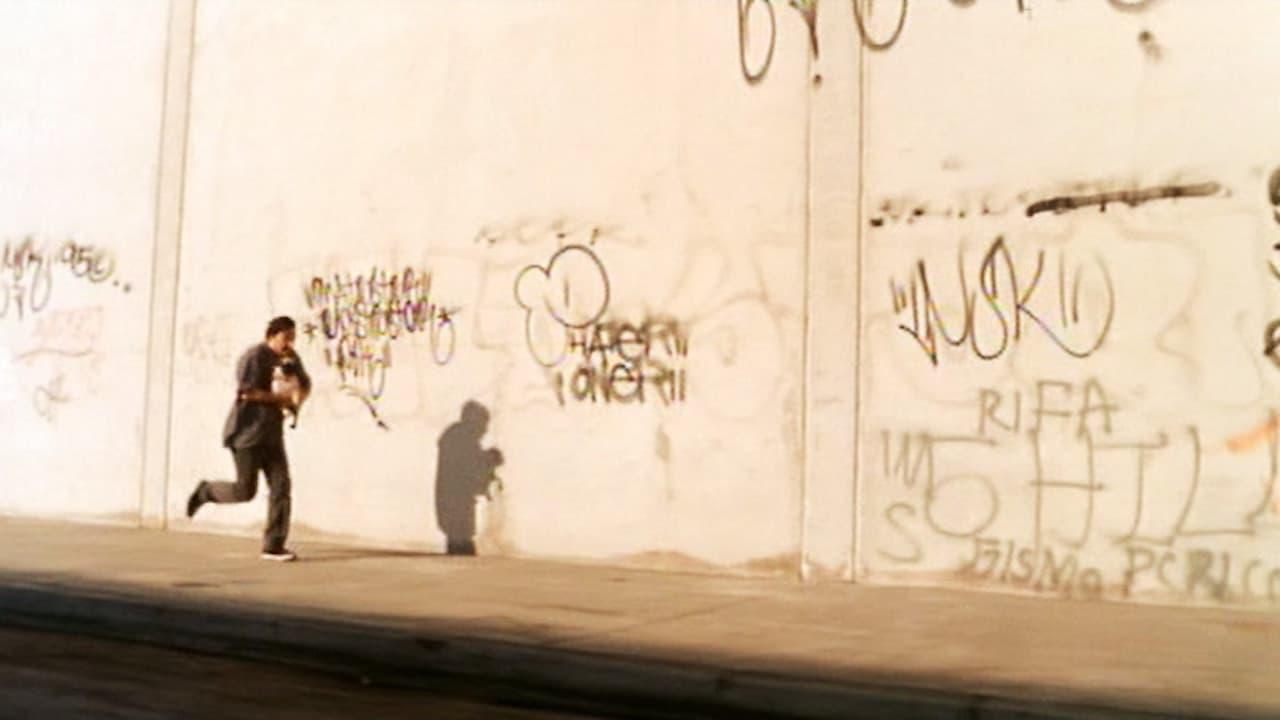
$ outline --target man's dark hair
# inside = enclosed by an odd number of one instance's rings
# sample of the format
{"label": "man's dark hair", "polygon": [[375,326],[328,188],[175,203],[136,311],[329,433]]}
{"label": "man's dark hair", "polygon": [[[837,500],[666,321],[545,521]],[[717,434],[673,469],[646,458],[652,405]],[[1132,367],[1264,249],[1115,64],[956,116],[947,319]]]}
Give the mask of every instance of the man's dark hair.
{"label": "man's dark hair", "polygon": [[265,337],[269,338],[281,332],[296,329],[296,324],[292,318],[287,316],[279,316],[272,319],[268,324],[266,330]]}

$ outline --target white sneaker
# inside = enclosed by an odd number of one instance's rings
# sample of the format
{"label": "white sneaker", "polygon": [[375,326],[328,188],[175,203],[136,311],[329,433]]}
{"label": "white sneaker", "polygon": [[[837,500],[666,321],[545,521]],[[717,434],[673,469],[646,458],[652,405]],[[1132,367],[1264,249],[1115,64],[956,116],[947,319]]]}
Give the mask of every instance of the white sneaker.
{"label": "white sneaker", "polygon": [[260,557],[265,560],[270,560],[280,562],[292,562],[297,560],[297,554],[287,549],[272,551],[263,551]]}

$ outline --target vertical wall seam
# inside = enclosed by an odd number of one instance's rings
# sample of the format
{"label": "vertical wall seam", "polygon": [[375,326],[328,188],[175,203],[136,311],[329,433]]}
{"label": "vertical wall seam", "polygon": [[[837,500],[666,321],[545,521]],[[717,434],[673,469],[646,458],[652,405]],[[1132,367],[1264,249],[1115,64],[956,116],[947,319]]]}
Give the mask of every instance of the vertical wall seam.
{"label": "vertical wall seam", "polygon": [[142,442],[143,455],[138,488],[137,513],[137,527],[144,527],[147,504],[148,479],[154,461],[151,457],[151,433],[152,421],[150,407],[152,396],[152,384],[150,380],[153,370],[155,335],[154,331],[157,288],[158,264],[162,236],[164,232],[164,219],[162,215],[164,191],[166,182],[165,167],[165,149],[168,130],[168,110],[170,99],[170,75],[174,49],[173,29],[176,0],[170,0],[165,23],[165,55],[161,78],[160,124],[156,156],[156,167],[153,209],[153,229],[147,324],[148,331],[142,404],[143,409]]}
{"label": "vertical wall seam", "polygon": [[813,148],[814,92],[812,81],[815,59],[812,53],[807,53],[807,64],[803,85],[806,97],[806,112],[804,142],[805,172],[805,189],[803,271],[804,302],[803,319],[801,406],[800,428],[801,432],[802,472],[800,507],[800,540],[799,575],[802,582],[810,577],[809,557],[810,491],[813,481],[813,452],[810,428],[812,368],[812,275],[811,266],[812,248],[813,184]]}
{"label": "vertical wall seam", "polygon": [[850,579],[855,583],[859,581],[858,571],[861,554],[861,522],[860,511],[862,507],[861,444],[863,353],[863,319],[862,298],[863,276],[863,238],[864,182],[867,151],[866,136],[866,97],[867,77],[865,57],[867,47],[856,32],[853,40],[858,44],[857,57],[858,102],[857,115],[857,148],[858,165],[855,177],[855,276],[853,301],[855,313],[855,370],[853,436],[851,446],[853,450],[853,471],[851,480],[853,485],[851,514],[852,522],[852,535],[850,547]]}
{"label": "vertical wall seam", "polygon": [[172,435],[178,317],[182,261],[182,245],[185,217],[185,186],[189,155],[189,133],[193,95],[193,79],[196,56],[196,33],[198,0],[190,0],[187,28],[187,56],[182,80],[183,92],[183,105],[179,146],[177,150],[178,166],[176,172],[176,201],[173,239],[175,255],[172,290],[168,356],[169,366],[167,393],[168,405],[165,414],[165,423],[163,471],[164,482],[163,527],[168,528],[168,494]]}
{"label": "vertical wall seam", "polygon": [[[139,488],[138,525],[145,525],[151,477],[160,481],[160,527],[168,526],[168,496],[174,379],[174,356],[176,345],[178,283],[181,264],[181,246],[191,100],[191,81],[194,63],[196,0],[171,0],[166,27],[166,52],[164,68],[155,206],[151,277],[151,300],[149,307],[143,430],[144,453],[143,474]],[[156,422],[152,410],[154,375],[157,356],[157,309],[161,301],[171,306],[168,333],[166,391],[162,437],[154,441],[152,435]],[[172,283],[163,287],[167,297],[160,298],[162,243],[170,243],[172,248]],[[185,29],[185,46],[180,54],[175,42],[181,29]],[[173,79],[175,61],[186,59],[177,81]],[[172,215],[166,212],[171,185],[175,194]],[[173,102],[183,103],[176,123]],[[175,27],[180,18],[185,20],[185,28]],[[170,135],[178,132],[177,140],[171,143]],[[172,173],[167,170],[172,162],[176,165]]]}

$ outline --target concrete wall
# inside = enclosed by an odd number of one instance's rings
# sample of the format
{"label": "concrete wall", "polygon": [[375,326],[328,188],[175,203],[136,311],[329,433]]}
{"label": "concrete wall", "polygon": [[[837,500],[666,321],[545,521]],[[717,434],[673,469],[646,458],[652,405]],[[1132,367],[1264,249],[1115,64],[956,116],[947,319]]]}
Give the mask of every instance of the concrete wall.
{"label": "concrete wall", "polygon": [[[1280,229],[1276,222],[1280,57],[1269,32],[1280,20],[1280,6],[1263,0],[1225,3],[1124,2],[1016,3],[912,4],[896,43],[867,57],[863,245],[864,261],[859,570],[874,581],[970,585],[1056,596],[1166,599],[1231,604],[1274,602],[1280,590],[1276,418],[1280,373],[1270,352],[1280,291],[1274,260]],[[879,40],[896,24],[896,3],[880,3]]]}
{"label": "concrete wall", "polygon": [[[502,450],[504,493],[479,507],[481,552],[795,569],[801,533],[801,440],[807,115],[803,82],[752,88],[738,81],[736,24],[720,5],[683,2],[383,3],[351,2],[202,2],[198,4],[176,338],[174,419],[168,508],[177,517],[194,478],[231,471],[218,431],[232,392],[232,365],[273,313],[289,313],[305,323],[300,349],[316,380],[316,393],[289,439],[295,487],[294,523],[325,532],[439,549],[434,500],[439,441],[469,399],[484,404],[493,418],[485,444]],[[395,328],[365,327],[354,280],[372,275],[386,305],[418,304]],[[195,526],[256,530],[264,511],[259,505],[203,512]],[[781,62],[778,71],[797,76],[806,61],[803,55]],[[393,297],[389,276],[412,289]]]}
{"label": "concrete wall", "polygon": [[0,512],[134,521],[139,509],[154,223],[168,4],[161,0],[128,2],[128,9],[96,2],[7,1],[0,8],[0,99],[0,243],[3,247],[0,288],[0,436],[4,437],[0,475]]}
{"label": "concrete wall", "polygon": [[[492,418],[482,445],[502,449],[503,490],[477,506],[480,552],[1084,597],[1267,606],[1280,591],[1274,487],[1280,455],[1271,321],[1279,315],[1277,118],[1274,3],[1092,0],[972,3],[565,0],[526,3],[291,1],[184,0],[139,5],[127,31],[104,36],[97,6],[9,3],[3,41],[26,48],[0,74],[29,112],[3,116],[0,143],[23,160],[5,168],[6,241],[34,233],[110,249],[113,270],[96,284],[57,264],[48,308],[0,319],[10,352],[2,512],[108,517],[184,529],[257,534],[265,501],[181,517],[195,479],[231,474],[219,434],[232,391],[234,362],[278,312],[297,316],[316,392],[289,438],[298,533],[439,550],[437,467],[465,402],[481,403]],[[92,343],[106,382],[90,387],[88,370],[23,364],[55,332]],[[391,325],[370,321],[374,301],[398,310]]]}

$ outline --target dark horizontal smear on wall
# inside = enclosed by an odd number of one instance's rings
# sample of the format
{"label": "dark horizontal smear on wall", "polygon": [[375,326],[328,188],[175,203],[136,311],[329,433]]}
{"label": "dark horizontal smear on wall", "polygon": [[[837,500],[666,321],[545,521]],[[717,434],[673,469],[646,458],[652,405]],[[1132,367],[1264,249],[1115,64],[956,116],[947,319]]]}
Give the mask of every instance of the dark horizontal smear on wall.
{"label": "dark horizontal smear on wall", "polygon": [[1217,196],[1222,190],[1222,186],[1216,182],[1206,182],[1189,185],[1170,185],[1141,189],[1116,191],[1084,195],[1069,195],[1050,198],[1033,203],[1027,207],[1026,216],[1031,217],[1044,212],[1062,213],[1086,207],[1098,206],[1104,212],[1108,204],[1123,204],[1134,207],[1151,201],[1182,198],[1193,198]]}

